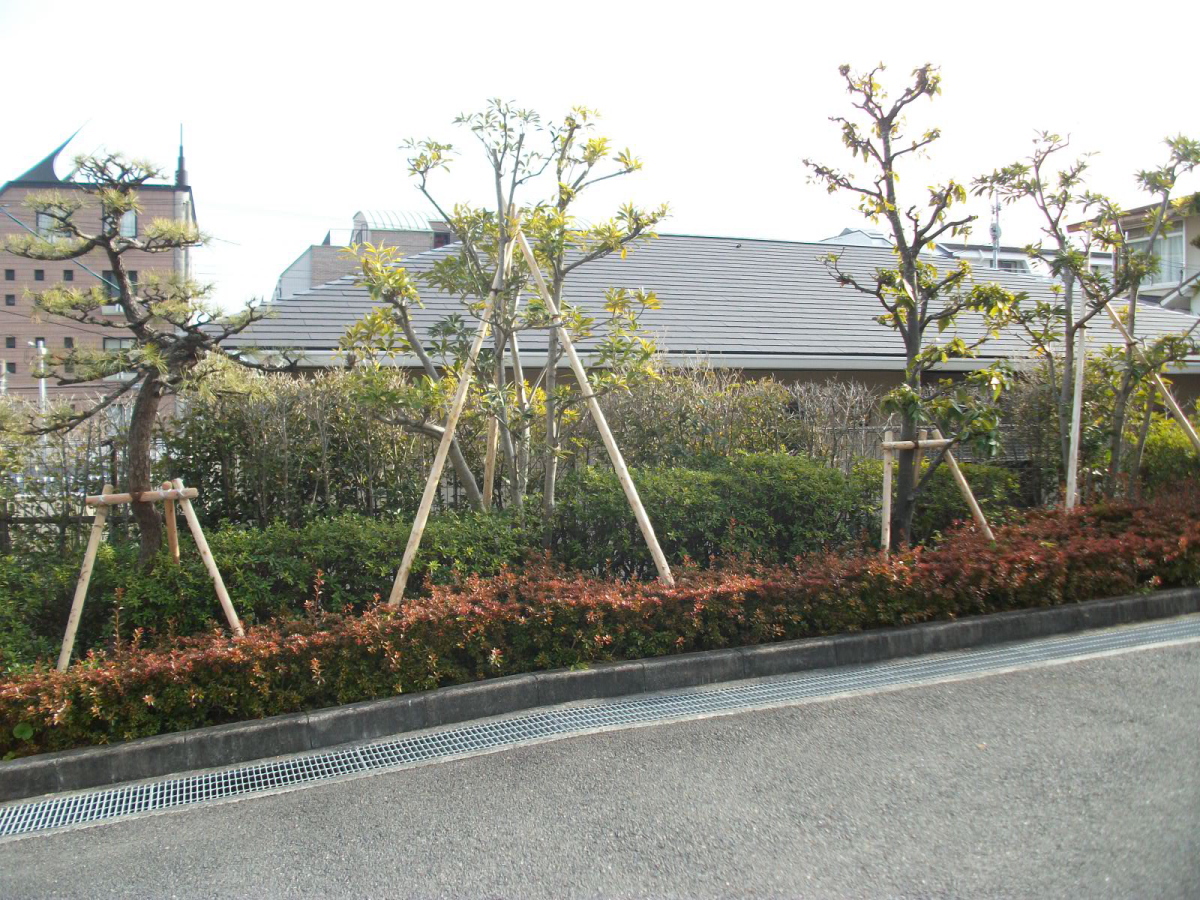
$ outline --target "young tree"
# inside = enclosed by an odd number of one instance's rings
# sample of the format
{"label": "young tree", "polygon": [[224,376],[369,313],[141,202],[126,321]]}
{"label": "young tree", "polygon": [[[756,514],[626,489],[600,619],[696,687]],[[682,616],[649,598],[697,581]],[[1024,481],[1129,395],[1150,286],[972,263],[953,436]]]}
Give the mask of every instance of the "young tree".
{"label": "young tree", "polygon": [[[580,224],[571,210],[581,193],[597,183],[637,171],[642,165],[629,151],[613,152],[608,139],[595,135],[595,111],[574,107],[560,123],[543,126],[538,114],[495,99],[481,112],[459,116],[455,123],[469,128],[485,152],[496,203],[495,210],[459,204],[449,208],[433,195],[429,177],[452,164],[453,146],[430,140],[409,143],[409,169],[420,190],[461,243],[460,252],[448,254],[421,277],[426,285],[462,299],[465,315],[452,315],[433,328],[428,353],[412,328],[410,311],[420,300],[415,286],[393,257],[377,265],[379,250],[366,249],[362,283],[390,307],[372,312],[348,331],[342,347],[360,356],[395,351],[414,352],[423,367],[428,397],[448,372],[457,376],[477,321],[491,308],[492,350],[480,360],[478,401],[494,418],[508,479],[509,503],[521,510],[530,479],[535,421],[541,417],[545,424],[543,497],[552,511],[562,424],[575,413],[581,398],[577,385],[558,383],[556,369],[561,355],[545,304],[536,295],[522,307],[521,298],[530,274],[523,259],[511,253],[517,221],[549,276],[548,284],[573,340],[602,337],[590,364],[596,391],[620,389],[648,373],[655,346],[641,333],[639,316],[658,303],[652,292],[612,289],[607,293],[603,317],[593,317],[560,302],[568,274],[583,265],[654,237],[654,227],[667,213],[665,205],[649,211],[625,204],[612,219],[591,225]],[[548,362],[536,377],[528,377],[521,346],[523,333],[536,329],[550,331]],[[410,417],[413,430],[438,440],[441,432],[426,413]],[[524,199],[543,175],[556,178],[550,199]],[[460,482],[473,485],[476,479],[459,471]],[[431,355],[442,358],[440,370]]]}
{"label": "young tree", "polygon": [[[941,381],[932,392],[923,377],[933,368],[953,358],[971,357],[1008,319],[1021,298],[996,286],[972,282],[970,265],[963,261],[942,270],[924,254],[942,236],[964,234],[975,215],[952,216],[952,209],[966,200],[966,188],[952,180],[927,188],[924,197],[902,201],[898,188],[900,167],[908,157],[922,154],[942,136],[937,127],[911,138],[905,135],[905,115],[911,105],[940,93],[941,75],[929,64],[914,70],[911,83],[893,101],[879,81],[883,65],[859,75],[844,65],[839,69],[856,112],[853,118],[834,116],[845,147],[871,171],[865,178],[806,158],[812,179],[832,193],[847,192],[858,197],[858,209],[870,220],[888,225],[897,267],[877,270],[871,277],[844,270],[838,254],[831,254],[826,262],[838,283],[877,299],[884,311],[877,321],[897,332],[905,351],[906,367],[903,385],[888,396],[885,407],[900,414],[902,441],[916,441],[922,421],[937,422],[952,441],[972,440],[994,444],[998,415],[995,403],[1008,378],[1000,366],[978,371],[959,382]],[[945,455],[939,452],[919,483],[915,452],[900,451],[893,532],[900,543],[909,540],[917,496]],[[981,336],[969,342],[955,335],[943,343],[941,337],[965,311],[982,318]]]}
{"label": "young tree", "polygon": [[[148,276],[136,284],[124,258],[129,252],[167,253],[201,244],[204,238],[191,222],[155,219],[133,238],[121,233],[120,223],[125,212],[140,211],[138,192],[143,184],[163,176],[151,163],[112,154],[76,158],[76,176],[83,196],[52,191],[30,195],[27,206],[54,222],[53,236],[27,235],[7,238],[3,248],[17,255],[36,260],[69,260],[98,249],[105,254],[112,273],[107,289],[59,285],[33,295],[35,312],[112,330],[133,343],[128,348],[99,350],[80,346],[52,357],[45,377],[54,377],[59,385],[85,384],[114,375],[128,374],[127,379],[79,412],[59,406],[29,428],[38,434],[66,430],[98,414],[136,389],[128,438],[130,492],[151,490],[151,441],[161,397],[176,388],[206,354],[216,352],[253,365],[221,347],[222,342],[264,316],[253,301],[242,312],[226,317],[209,301],[210,289],[178,273]],[[140,534],[139,563],[150,566],[163,541],[159,511],[150,503],[135,503],[131,506]],[[75,217],[85,205],[85,196],[101,208],[100,230],[87,229]],[[121,312],[115,317],[101,313],[107,305],[116,305]]]}
{"label": "young tree", "polygon": [[[1127,472],[1131,492],[1136,481],[1144,438],[1133,440],[1133,452],[1126,461],[1127,420],[1133,398],[1144,398],[1141,434],[1148,431],[1153,392],[1145,385],[1168,364],[1196,352],[1190,335],[1169,335],[1135,348],[1138,299],[1144,278],[1160,270],[1156,247],[1173,220],[1196,206],[1198,194],[1174,200],[1170,197],[1180,177],[1200,166],[1200,143],[1181,136],[1167,139],[1168,155],[1164,164],[1135,173],[1136,183],[1154,198],[1144,215],[1133,217],[1106,196],[1085,188],[1086,157],[1077,158],[1052,174],[1057,155],[1067,150],[1070,141],[1049,132],[1037,135],[1031,156],[975,180],[975,193],[992,193],[1005,203],[1030,202],[1041,214],[1043,239],[1025,248],[1031,258],[1043,260],[1061,280],[1055,301],[1040,300],[1016,316],[1035,351],[1046,358],[1053,391],[1058,398],[1056,413],[1069,506],[1074,502],[1072,419],[1076,389],[1068,375],[1073,371],[1082,378],[1084,327],[1113,303],[1127,304],[1123,320],[1130,337],[1125,349],[1123,371],[1113,395],[1106,428],[1109,438],[1108,490],[1114,492],[1123,466]],[[1112,274],[1091,268],[1091,255],[1096,248],[1112,255]],[[1199,277],[1200,273],[1181,280],[1180,291]],[[1085,220],[1074,235],[1071,219]],[[1061,378],[1054,361],[1061,354]]]}

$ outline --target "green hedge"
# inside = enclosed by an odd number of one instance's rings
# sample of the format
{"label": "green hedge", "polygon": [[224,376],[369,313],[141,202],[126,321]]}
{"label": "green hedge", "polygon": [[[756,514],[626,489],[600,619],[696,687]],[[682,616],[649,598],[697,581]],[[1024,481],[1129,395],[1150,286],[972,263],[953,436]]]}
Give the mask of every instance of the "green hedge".
{"label": "green hedge", "polygon": [[83,660],[64,673],[40,669],[0,682],[0,754],[17,756],[353,702],[526,671],[735,646],[1077,601],[1200,582],[1200,496],[1166,498],[1153,506],[1113,506],[1034,512],[1020,522],[998,527],[994,544],[965,528],[935,548],[896,552],[886,561],[876,553],[815,553],[782,565],[736,565],[726,569],[680,569],[675,588],[635,579],[605,579],[539,565],[434,591],[395,610],[379,606],[359,615],[322,614],[253,627],[239,640],[220,633],[178,640],[170,647],[149,651],[130,642]]}
{"label": "green hedge", "polygon": [[1151,495],[1185,480],[1200,478],[1200,457],[1179,424],[1169,417],[1156,416],[1146,440],[1142,462],[1141,475],[1144,486]]}
{"label": "green hedge", "polygon": [[[809,459],[781,454],[741,455],[704,469],[674,468],[634,470],[633,477],[668,559],[675,564],[687,559],[704,565],[710,558],[746,554],[767,562],[785,562],[802,553],[859,543],[878,544],[882,461],[864,461],[848,476]],[[560,485],[553,554],[557,562],[586,571],[645,576],[654,574],[654,567],[615,475],[608,469],[592,468],[567,475]],[[949,470],[943,464],[920,496],[913,530],[917,541],[927,541],[970,514]],[[963,470],[990,522],[1001,523],[1023,502],[1019,479],[1014,471],[994,466],[965,464]]]}
{"label": "green hedge", "polygon": [[[315,521],[297,529],[278,523],[264,529],[230,528],[209,530],[206,535],[239,616],[248,624],[299,611],[315,598],[317,573],[321,572],[321,609],[365,608],[376,594],[387,596],[410,531],[409,522],[349,515]],[[100,546],[76,646],[82,650],[106,645],[117,627],[127,639],[137,628],[164,635],[197,633],[206,629],[211,620],[223,621],[213,587],[189,535],[181,535],[181,564],[170,566],[164,552],[153,572],[144,575],[136,570],[137,547],[131,543]],[[80,558],[0,557],[0,670],[57,653],[79,572]],[[428,580],[443,584],[462,574],[492,574],[525,558],[531,541],[510,516],[446,513],[430,520],[409,584],[417,589]]]}
{"label": "green hedge", "polygon": [[[633,475],[671,563],[744,555],[764,562],[785,563],[799,554],[877,541],[881,463],[865,463],[849,477],[805,458],[773,454],[738,456],[703,470],[673,468],[636,470]],[[350,514],[293,527],[277,523],[262,529],[231,527],[209,530],[208,539],[240,617],[252,624],[302,612],[314,598],[318,571],[322,580],[320,605],[325,610],[362,609],[376,593],[386,596],[409,534],[408,522]],[[110,645],[117,629],[127,639],[138,627],[146,630],[148,639],[193,634],[222,619],[212,586],[190,539],[185,536],[179,568],[161,558],[153,574],[141,574],[135,568],[136,546],[104,544],[96,564],[77,644],[79,652]],[[555,562],[581,570],[625,576],[654,574],[654,568],[615,475],[605,467],[570,474],[562,481],[553,548]],[[57,654],[79,569],[79,555],[0,557],[0,671]],[[444,584],[464,575],[491,575],[540,553],[540,523],[533,516],[523,528],[511,514],[444,514],[431,518],[409,585]],[[947,470],[937,472],[920,507],[915,527],[919,538],[928,538],[968,514]],[[1005,505],[1017,500],[1016,476],[1007,470],[969,465],[966,473],[990,518],[999,523]]]}

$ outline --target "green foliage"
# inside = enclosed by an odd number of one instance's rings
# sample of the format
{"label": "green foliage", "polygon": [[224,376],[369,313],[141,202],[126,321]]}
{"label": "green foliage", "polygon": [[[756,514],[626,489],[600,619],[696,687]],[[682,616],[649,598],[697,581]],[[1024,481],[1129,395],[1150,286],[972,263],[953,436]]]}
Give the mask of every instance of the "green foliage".
{"label": "green foliage", "polygon": [[[1200,479],[1200,457],[1180,425],[1170,416],[1155,414],[1145,444],[1141,470],[1142,481],[1147,491],[1152,495],[1165,490],[1172,490],[1181,482]],[[1197,420],[1193,420],[1193,427],[1200,428]]]}
{"label": "green foliage", "polygon": [[[325,610],[363,609],[389,590],[410,529],[407,521],[348,515],[316,520],[296,529],[279,522],[262,529],[228,527],[205,534],[239,616],[248,624],[301,613],[312,603]],[[148,641],[203,632],[221,618],[213,586],[189,535],[181,535],[181,565],[173,566],[163,554],[149,575],[136,567],[137,548],[129,543],[103,544],[97,558],[78,638],[77,655],[143,629]],[[51,656],[61,638],[80,566],[79,554],[64,559],[48,554],[0,556],[0,670]],[[446,513],[429,521],[409,584],[418,589],[428,581],[441,585],[470,574],[492,574],[523,559],[529,547],[528,535],[508,516]]]}
{"label": "green foliage", "polygon": [[[935,541],[959,522],[971,522],[971,514],[949,468],[943,462],[934,473],[918,499],[913,522],[913,540],[918,543]],[[1012,469],[975,463],[959,463],[960,467],[989,524],[994,527],[1008,521],[1026,504],[1019,474]],[[871,519],[872,541],[877,544],[879,536],[878,505],[881,497],[883,464],[878,460],[865,460],[857,463],[851,475],[852,490],[866,504],[875,504]],[[921,468],[922,475],[929,469],[928,455]],[[898,491],[897,480],[893,477],[893,490]]]}
{"label": "green foliage", "polygon": [[[808,459],[782,454],[747,454],[713,462],[710,468],[649,468],[632,470],[634,480],[668,560],[677,565],[687,559],[704,566],[712,559],[744,555],[766,562],[785,562],[802,553],[862,543],[877,544],[879,532],[878,512],[882,487],[882,462],[863,462],[848,476]],[[655,569],[617,479],[607,468],[590,468],[567,475],[562,481],[552,554],[558,562],[587,571],[651,577]],[[948,529],[956,519],[970,519],[968,510],[948,470],[942,466],[918,502],[914,532],[921,541]],[[962,467],[986,514],[1000,521],[1021,501],[1019,478],[1010,470],[969,464]]]}
{"label": "green foliage", "polygon": [[379,606],[349,617],[310,608],[305,616],[251,628],[243,639],[218,633],[179,641],[169,648],[145,649],[136,637],[78,662],[65,673],[37,669],[0,682],[0,754],[23,755],[348,703],[515,673],[785,640],[1022,608],[1050,606],[1165,587],[1200,584],[1200,508],[1195,495],[1151,506],[1101,506],[1069,514],[1048,510],[997,531],[994,543],[975,532],[962,530],[936,548],[898,552],[886,561],[877,554],[808,554],[786,565],[740,565],[710,571],[682,570],[673,589],[648,581],[591,577],[540,566],[438,589],[396,611]]}

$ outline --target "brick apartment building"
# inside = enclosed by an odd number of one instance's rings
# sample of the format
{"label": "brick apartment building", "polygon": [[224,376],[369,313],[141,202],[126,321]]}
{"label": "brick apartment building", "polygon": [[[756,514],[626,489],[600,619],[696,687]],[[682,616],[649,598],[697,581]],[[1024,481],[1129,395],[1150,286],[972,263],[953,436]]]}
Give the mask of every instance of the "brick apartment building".
{"label": "brick apartment building", "polygon": [[[57,317],[44,317],[38,322],[33,317],[32,294],[62,283],[84,289],[104,284],[110,266],[103,251],[96,250],[76,259],[63,261],[32,261],[0,250],[0,334],[3,338],[0,356],[4,387],[10,393],[30,400],[38,397],[39,341],[50,355],[72,348],[120,347],[119,341],[130,340],[118,329],[84,325]],[[31,194],[48,190],[82,194],[79,183],[57,177],[56,160],[70,142],[70,138],[24,174],[0,186],[0,238],[39,231],[40,224],[25,200]],[[153,219],[197,219],[181,146],[174,184],[146,184],[139,190],[140,212],[127,214],[120,225],[127,235],[135,235]],[[132,273],[143,277],[151,272],[189,274],[191,261],[188,249],[156,254],[131,251],[123,257]],[[59,387],[52,378],[46,382],[49,398],[61,400],[105,391],[105,383]],[[75,218],[82,229],[101,228],[99,205],[89,196]],[[115,305],[112,309],[114,322],[122,319]]]}

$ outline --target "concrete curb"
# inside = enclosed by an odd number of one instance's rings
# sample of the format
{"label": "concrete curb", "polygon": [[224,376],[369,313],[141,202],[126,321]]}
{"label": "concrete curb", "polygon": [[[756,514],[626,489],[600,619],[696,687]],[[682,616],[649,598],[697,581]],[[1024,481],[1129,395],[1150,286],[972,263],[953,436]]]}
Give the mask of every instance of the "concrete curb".
{"label": "concrete curb", "polygon": [[385,699],[145,738],[115,745],[58,752],[0,763],[0,802],[117,783],[307,751],[555,704],[665,690],[982,646],[1200,612],[1200,588],[1181,589],[849,634],[598,665],[587,669],[551,671],[517,675]]}

